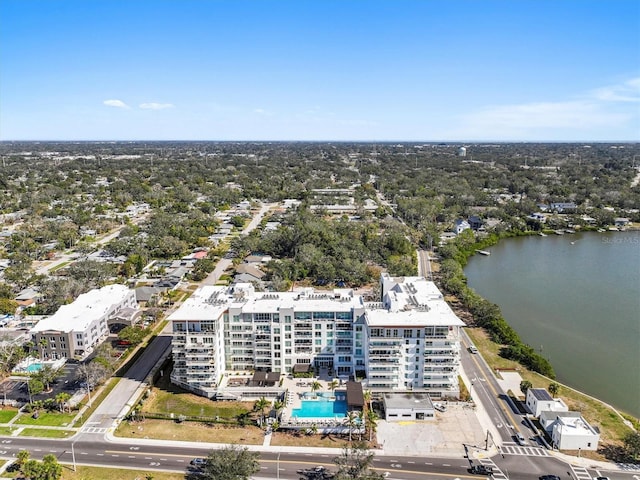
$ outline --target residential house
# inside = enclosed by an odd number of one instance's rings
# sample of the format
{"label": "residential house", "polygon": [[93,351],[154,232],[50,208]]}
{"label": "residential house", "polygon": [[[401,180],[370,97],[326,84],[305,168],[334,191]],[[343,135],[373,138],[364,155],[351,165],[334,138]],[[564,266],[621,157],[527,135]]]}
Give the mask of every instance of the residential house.
{"label": "residential house", "polygon": [[464,230],[467,230],[471,228],[471,227],[467,220],[461,219],[455,220],[453,232],[457,235],[461,234]]}
{"label": "residential house", "polygon": [[540,419],[542,426],[551,438],[552,446],[560,450],[597,450],[600,436],[599,430],[588,423],[579,412],[567,412],[542,412]]}
{"label": "residential house", "polygon": [[544,411],[565,412],[569,410],[567,405],[561,399],[552,397],[546,389],[538,388],[531,388],[527,390],[526,397],[526,407],[533,416],[538,417]]}

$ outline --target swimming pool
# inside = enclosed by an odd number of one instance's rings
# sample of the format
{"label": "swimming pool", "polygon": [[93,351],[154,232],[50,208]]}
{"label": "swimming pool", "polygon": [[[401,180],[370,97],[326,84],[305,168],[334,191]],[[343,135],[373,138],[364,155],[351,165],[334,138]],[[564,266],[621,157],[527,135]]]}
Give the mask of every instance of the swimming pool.
{"label": "swimming pool", "polygon": [[38,372],[42,369],[43,365],[40,363],[31,363],[26,367],[25,371],[29,373],[34,373]]}
{"label": "swimming pool", "polygon": [[292,417],[301,418],[326,418],[333,419],[337,417],[342,418],[346,416],[347,412],[347,402],[344,400],[332,400],[321,399],[317,400],[301,400],[301,408],[293,409],[292,412]]}

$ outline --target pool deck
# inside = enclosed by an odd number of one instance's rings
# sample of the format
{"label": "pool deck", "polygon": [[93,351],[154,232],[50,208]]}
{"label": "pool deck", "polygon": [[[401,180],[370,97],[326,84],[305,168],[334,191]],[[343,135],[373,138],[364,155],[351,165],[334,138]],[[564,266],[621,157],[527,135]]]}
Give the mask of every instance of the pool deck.
{"label": "pool deck", "polygon": [[[293,410],[298,409],[302,407],[302,400],[305,400],[304,394],[310,395],[314,393],[322,395],[333,394],[328,386],[330,381],[311,378],[292,378],[286,377],[282,386],[286,389],[285,402],[285,406],[281,416],[283,425],[292,426],[308,427],[315,424],[320,431],[331,429],[333,433],[337,427],[341,430],[346,427],[344,425],[344,417],[338,419],[325,417],[315,418],[301,418],[293,416]],[[310,386],[316,381],[321,384],[321,388],[313,393]],[[336,388],[337,392],[345,388],[344,383]]]}

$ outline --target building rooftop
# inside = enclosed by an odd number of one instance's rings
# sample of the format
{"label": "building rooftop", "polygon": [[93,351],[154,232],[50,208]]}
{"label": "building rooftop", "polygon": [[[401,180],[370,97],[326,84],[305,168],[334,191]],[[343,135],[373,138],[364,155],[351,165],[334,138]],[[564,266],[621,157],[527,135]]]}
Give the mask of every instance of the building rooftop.
{"label": "building rooftop", "polygon": [[55,314],[48,318],[42,320],[35,325],[30,332],[57,331],[67,332],[78,331],[84,331],[94,321],[100,318],[106,314],[116,305],[121,303],[132,290],[123,285],[113,284],[80,295],[73,303],[61,306]]}
{"label": "building rooftop", "polygon": [[551,401],[555,400],[553,398],[546,389],[536,388],[532,388],[527,391],[530,391],[534,398],[539,401]]}
{"label": "building rooftop", "polygon": [[428,394],[408,393],[403,394],[384,394],[384,401],[386,408],[393,409],[434,409],[433,404],[431,399]]}

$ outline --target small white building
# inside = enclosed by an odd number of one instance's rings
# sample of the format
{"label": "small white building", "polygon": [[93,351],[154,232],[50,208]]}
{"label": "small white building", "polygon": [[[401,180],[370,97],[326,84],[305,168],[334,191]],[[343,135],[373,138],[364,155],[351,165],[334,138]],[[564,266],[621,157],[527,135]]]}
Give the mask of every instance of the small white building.
{"label": "small white building", "polygon": [[385,394],[383,398],[385,413],[385,421],[398,421],[419,420],[432,419],[436,416],[434,406],[428,394],[417,394],[408,393],[404,394]]}
{"label": "small white building", "polygon": [[542,426],[552,439],[552,446],[560,450],[597,450],[600,436],[600,432],[586,421],[579,412],[542,412],[540,417]]}
{"label": "small white building", "polygon": [[526,398],[526,404],[527,408],[532,415],[538,418],[543,411],[563,412],[567,412],[569,409],[567,405],[559,398],[553,398],[546,389],[534,388],[527,389]]}
{"label": "small white building", "polygon": [[457,221],[456,219],[454,226],[454,230],[453,230],[456,235],[462,234],[461,233],[465,230],[472,229],[468,221],[463,219],[458,219]]}

